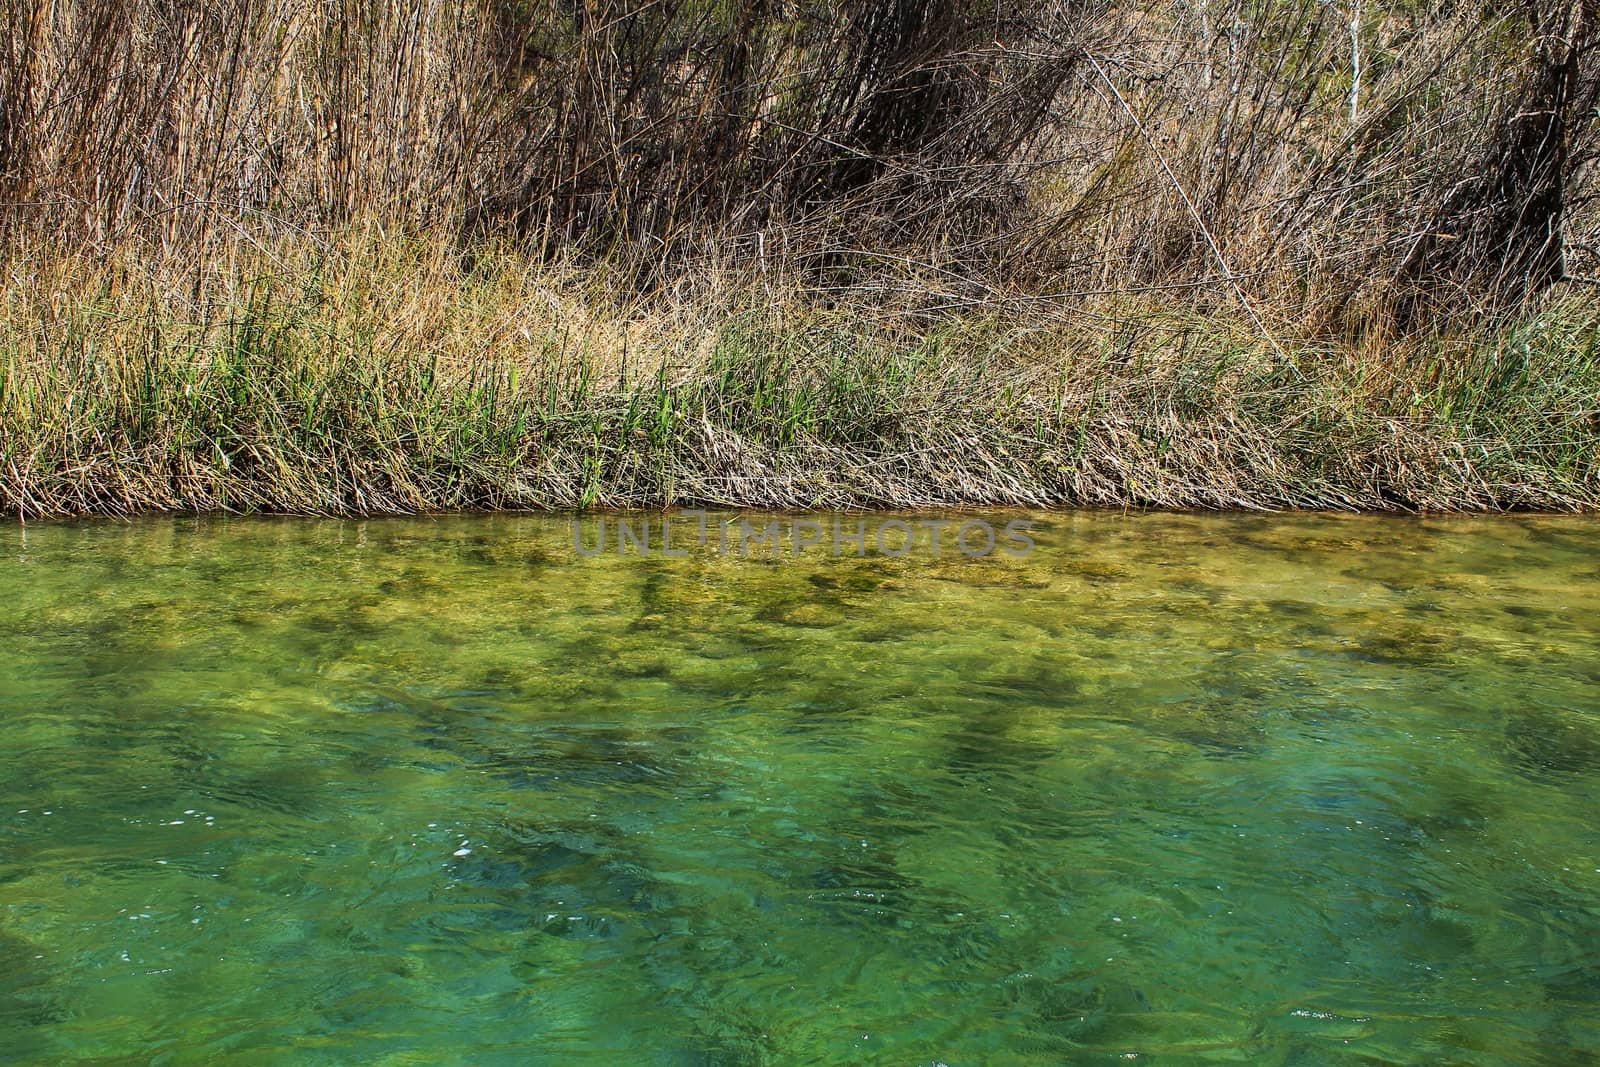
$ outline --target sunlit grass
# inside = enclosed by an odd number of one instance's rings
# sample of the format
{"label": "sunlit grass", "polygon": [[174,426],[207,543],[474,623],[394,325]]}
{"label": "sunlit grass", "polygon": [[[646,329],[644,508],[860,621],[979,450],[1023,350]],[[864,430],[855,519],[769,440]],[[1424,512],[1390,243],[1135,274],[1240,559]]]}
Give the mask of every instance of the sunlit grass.
{"label": "sunlit grass", "polygon": [[334,249],[304,241],[220,250],[196,267],[128,254],[103,265],[41,251],[12,256],[0,305],[0,507],[14,515],[212,510],[330,513],[691,504],[782,507],[919,506],[992,503],[1225,508],[1582,508],[1597,500],[1597,315],[1586,303],[1555,301],[1508,323],[1414,335],[1401,343],[1337,342],[1280,329],[1276,348],[1237,316],[1166,301],[1058,309],[1001,304],[928,314],[915,305],[823,297],[790,280],[707,274],[692,290],[640,293],[607,276],[604,265],[541,265],[503,245],[464,252],[449,242],[355,232]]}

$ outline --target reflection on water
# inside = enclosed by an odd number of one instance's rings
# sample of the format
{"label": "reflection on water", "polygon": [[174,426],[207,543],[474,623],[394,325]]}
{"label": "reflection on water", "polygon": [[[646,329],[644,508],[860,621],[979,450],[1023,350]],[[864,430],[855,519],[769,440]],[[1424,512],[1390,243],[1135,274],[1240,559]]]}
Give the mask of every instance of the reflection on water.
{"label": "reflection on water", "polygon": [[374,521],[149,521],[6,530],[0,550],[0,1050],[21,1062],[72,1059],[345,1063],[1006,1065],[1110,1062],[1312,1064],[1577,1064],[1600,1050],[1600,529],[1584,520],[1033,515],[1033,555],[776,556],[579,554],[567,520],[515,517]]}

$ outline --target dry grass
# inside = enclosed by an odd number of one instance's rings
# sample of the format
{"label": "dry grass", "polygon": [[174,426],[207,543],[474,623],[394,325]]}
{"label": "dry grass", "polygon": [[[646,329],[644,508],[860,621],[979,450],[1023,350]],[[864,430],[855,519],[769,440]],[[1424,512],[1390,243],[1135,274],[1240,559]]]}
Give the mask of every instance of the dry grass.
{"label": "dry grass", "polygon": [[451,243],[362,232],[341,243],[341,255],[293,240],[209,258],[204,278],[131,256],[100,266],[44,253],[8,262],[0,318],[0,511],[20,516],[210,510],[345,514],[485,508],[651,507],[696,504],[798,508],[1004,504],[1230,508],[1579,509],[1600,504],[1599,316],[1588,302],[1556,300],[1514,324],[1412,338],[1375,351],[1280,333],[1277,351],[1243,317],[1163,295],[1019,317],[1018,309],[929,316],[914,302],[893,310],[881,292],[863,306],[758,275],[714,280],[705,291],[621,304],[591,265],[569,271],[488,247],[464,259]]}
{"label": "dry grass", "polygon": [[1318,311],[1323,326],[1349,330],[1384,320],[1409,329],[1414,304],[1459,315],[1517,301],[1568,271],[1589,274],[1600,235],[1594,208],[1600,17],[1593,1],[1432,4],[1403,0],[1187,0],[1183,2],[852,0],[831,4],[502,0],[327,0],[314,6],[291,0],[0,0],[0,241],[53,239],[98,255],[128,240],[196,258],[218,239],[328,238],[359,218],[477,238],[513,238],[550,260],[590,255],[654,287],[716,255],[848,286],[873,276],[885,256],[922,263],[975,303],[1002,291],[1094,293],[1177,285]]}
{"label": "dry grass", "polygon": [[1002,503],[1186,507],[1577,508],[1595,504],[1595,313],[1577,296],[1600,251],[1595,106],[1600,96],[1600,9],[1593,0],[1450,3],[1232,0],[1113,4],[1099,0],[845,0],[837,4],[444,0],[0,0],[0,510],[21,515],[216,509],[331,513],[605,505],[903,506]]}

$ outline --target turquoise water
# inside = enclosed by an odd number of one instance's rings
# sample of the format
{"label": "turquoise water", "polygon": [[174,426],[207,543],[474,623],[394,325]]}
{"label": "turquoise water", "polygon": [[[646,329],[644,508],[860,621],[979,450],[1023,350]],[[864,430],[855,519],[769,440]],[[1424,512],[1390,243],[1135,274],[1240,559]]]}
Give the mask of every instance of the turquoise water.
{"label": "turquoise water", "polygon": [[373,521],[169,520],[4,529],[0,538],[0,1059],[18,1062],[668,1064],[1583,1064],[1600,1056],[1600,533],[1592,520],[1005,515],[1032,521],[1033,553],[835,556],[823,549],[643,555],[577,551],[567,519],[513,517]]}

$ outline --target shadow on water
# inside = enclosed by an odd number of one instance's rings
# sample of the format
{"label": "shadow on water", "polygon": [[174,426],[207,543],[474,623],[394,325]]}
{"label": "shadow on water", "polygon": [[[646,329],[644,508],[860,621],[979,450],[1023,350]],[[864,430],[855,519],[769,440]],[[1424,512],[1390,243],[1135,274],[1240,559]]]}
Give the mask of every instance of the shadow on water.
{"label": "shadow on water", "polygon": [[25,1035],[28,1030],[38,1027],[47,1027],[60,1022],[66,1017],[67,1009],[57,998],[60,978],[59,968],[49,962],[45,946],[0,930],[0,1026],[19,1035],[20,1045],[7,1041],[9,1055],[26,1053],[33,1042]]}
{"label": "shadow on water", "polygon": [[1600,774],[1600,724],[1592,716],[1584,717],[1552,710],[1529,708],[1509,714],[1505,729],[1507,751],[1519,772],[1536,780],[1559,782],[1577,776]]}

